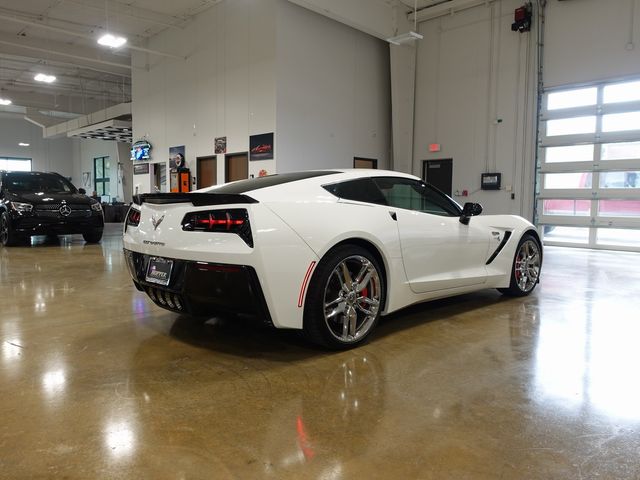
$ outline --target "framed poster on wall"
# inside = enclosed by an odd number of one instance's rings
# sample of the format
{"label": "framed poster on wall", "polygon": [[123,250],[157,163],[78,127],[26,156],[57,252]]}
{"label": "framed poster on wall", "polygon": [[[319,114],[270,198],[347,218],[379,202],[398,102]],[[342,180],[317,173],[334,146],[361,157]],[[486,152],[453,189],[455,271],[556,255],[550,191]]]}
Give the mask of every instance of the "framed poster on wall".
{"label": "framed poster on wall", "polygon": [[170,147],[169,151],[170,169],[174,170],[185,167],[185,146],[178,146]]}
{"label": "framed poster on wall", "polygon": [[268,133],[250,136],[250,161],[265,160],[273,159],[274,155],[273,142],[274,136],[273,132]]}
{"label": "framed poster on wall", "polygon": [[227,153],[227,138],[226,136],[224,137],[219,137],[215,138],[214,149],[214,153],[217,154],[223,154]]}

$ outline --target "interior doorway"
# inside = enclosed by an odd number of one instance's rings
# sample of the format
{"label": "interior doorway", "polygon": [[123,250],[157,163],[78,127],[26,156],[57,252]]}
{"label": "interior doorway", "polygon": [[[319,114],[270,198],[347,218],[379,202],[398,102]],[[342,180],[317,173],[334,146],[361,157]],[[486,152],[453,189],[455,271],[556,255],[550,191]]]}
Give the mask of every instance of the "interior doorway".
{"label": "interior doorway", "polygon": [[229,182],[248,178],[248,153],[240,153],[230,154],[225,157],[225,182]]}
{"label": "interior doorway", "polygon": [[444,193],[450,196],[452,195],[452,159],[439,159],[435,160],[423,160],[423,172],[422,179],[440,190]]}
{"label": "interior doorway", "polygon": [[154,191],[159,192],[166,192],[167,180],[167,174],[166,165],[163,161],[163,163],[158,163],[152,164],[154,168],[153,173]]}
{"label": "interior doorway", "polygon": [[364,158],[360,157],[354,157],[354,165],[353,163],[354,168],[373,169],[377,169],[377,163],[378,163],[377,159]]}
{"label": "interior doorway", "polygon": [[199,189],[212,186],[217,184],[217,157],[215,156],[197,157],[196,161],[197,167],[196,165],[197,188]]}

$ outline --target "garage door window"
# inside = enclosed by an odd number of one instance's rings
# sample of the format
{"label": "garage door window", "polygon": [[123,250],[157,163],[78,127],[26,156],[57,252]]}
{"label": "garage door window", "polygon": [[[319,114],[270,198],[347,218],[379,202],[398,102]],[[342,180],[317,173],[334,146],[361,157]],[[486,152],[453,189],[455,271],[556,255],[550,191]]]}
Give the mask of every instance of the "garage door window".
{"label": "garage door window", "polygon": [[538,160],[536,219],[541,228],[546,244],[582,246],[640,251],[640,134],[640,79],[623,82],[604,83],[588,87],[557,89],[544,93],[540,121],[540,146]]}

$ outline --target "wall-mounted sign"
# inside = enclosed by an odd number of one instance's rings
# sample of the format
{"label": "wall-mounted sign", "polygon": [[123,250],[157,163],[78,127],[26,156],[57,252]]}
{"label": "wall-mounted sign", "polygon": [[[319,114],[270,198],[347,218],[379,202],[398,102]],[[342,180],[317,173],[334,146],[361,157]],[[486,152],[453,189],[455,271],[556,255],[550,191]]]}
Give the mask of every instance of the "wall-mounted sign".
{"label": "wall-mounted sign", "polygon": [[214,153],[217,154],[223,154],[227,153],[227,138],[226,136],[224,137],[219,137],[215,138]]}
{"label": "wall-mounted sign", "polygon": [[149,174],[149,163],[141,163],[139,164],[134,164],[133,167],[133,175]]}
{"label": "wall-mounted sign", "polygon": [[150,143],[144,140],[140,140],[135,142],[132,146],[131,151],[131,160],[136,161],[142,161],[150,159],[150,151],[152,147]]}
{"label": "wall-mounted sign", "polygon": [[273,140],[274,136],[273,132],[264,134],[250,136],[250,161],[274,159]]}

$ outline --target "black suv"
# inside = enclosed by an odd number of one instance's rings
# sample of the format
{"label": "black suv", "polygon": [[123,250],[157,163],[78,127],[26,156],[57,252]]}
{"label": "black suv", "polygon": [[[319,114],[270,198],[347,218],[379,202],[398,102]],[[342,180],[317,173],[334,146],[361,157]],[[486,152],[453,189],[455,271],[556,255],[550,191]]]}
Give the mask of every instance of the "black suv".
{"label": "black suv", "polygon": [[5,246],[10,246],[28,243],[31,235],[51,235],[82,234],[86,242],[97,243],[102,239],[104,220],[101,204],[87,196],[83,189],[78,190],[67,179],[56,173],[32,172],[0,172],[0,243]]}

